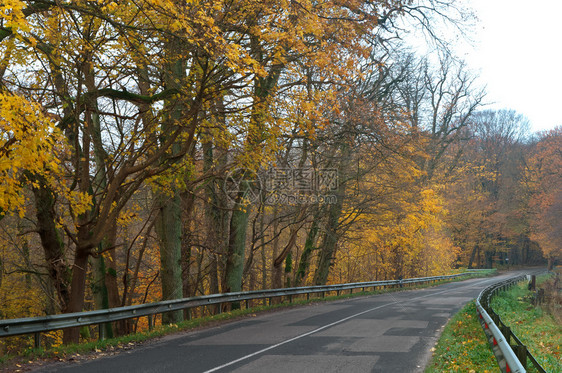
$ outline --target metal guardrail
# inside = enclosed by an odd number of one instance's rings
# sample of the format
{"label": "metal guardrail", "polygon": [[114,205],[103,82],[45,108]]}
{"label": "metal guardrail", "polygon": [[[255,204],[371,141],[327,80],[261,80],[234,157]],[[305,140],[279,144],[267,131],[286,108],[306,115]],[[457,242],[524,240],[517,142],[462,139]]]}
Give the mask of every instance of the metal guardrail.
{"label": "metal guardrail", "polygon": [[485,269],[487,268],[469,268],[465,270],[469,272],[487,272],[485,271],[497,272],[497,268]]}
{"label": "metal guardrail", "polygon": [[[520,340],[511,330],[508,326],[504,324],[499,315],[491,308],[490,304],[492,297],[501,291],[505,291],[519,282],[525,279],[528,275],[521,275],[494,284],[484,289],[479,295],[476,300],[476,305],[482,326],[489,339],[501,369],[504,372],[522,373],[526,372],[527,362],[527,357],[536,369],[541,373],[547,373],[544,369],[531,354]],[[512,338],[515,343],[511,343]]]}
{"label": "metal guardrail", "polygon": [[29,334],[35,334],[35,344],[37,348],[40,340],[40,333],[68,328],[99,324],[100,326],[106,323],[145,316],[150,316],[162,313],[210,305],[246,301],[247,309],[249,300],[288,296],[291,301],[293,296],[307,294],[320,293],[335,292],[339,295],[341,291],[361,288],[364,290],[371,287],[400,286],[407,284],[421,283],[451,279],[463,276],[470,275],[470,273],[463,273],[454,275],[404,279],[398,280],[364,282],[319,286],[299,287],[254,291],[238,292],[201,296],[137,305],[83,312],[61,314],[38,317],[0,320],[0,338],[11,336]]}

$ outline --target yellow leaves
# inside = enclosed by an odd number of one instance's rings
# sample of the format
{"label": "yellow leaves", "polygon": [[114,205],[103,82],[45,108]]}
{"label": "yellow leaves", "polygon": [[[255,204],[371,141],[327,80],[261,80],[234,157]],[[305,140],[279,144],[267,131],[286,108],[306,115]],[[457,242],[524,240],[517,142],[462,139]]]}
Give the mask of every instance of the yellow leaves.
{"label": "yellow leaves", "polygon": [[41,175],[47,178],[52,178],[59,170],[56,154],[57,146],[62,142],[61,137],[52,120],[42,112],[42,108],[37,104],[28,101],[20,96],[0,92],[0,209],[7,211],[18,211],[21,215],[25,199],[21,189],[23,181],[22,177],[25,171]]}
{"label": "yellow leaves", "polygon": [[103,9],[104,10],[110,12],[112,12],[116,10],[118,6],[116,2],[112,1],[106,5]]}
{"label": "yellow leaves", "polygon": [[182,29],[183,26],[179,20],[175,20],[170,26],[172,31],[176,32]]}
{"label": "yellow leaves", "polygon": [[73,210],[76,215],[82,215],[90,210],[93,203],[93,200],[91,195],[87,193],[76,191],[69,191],[68,198],[73,208]]}
{"label": "yellow leaves", "polygon": [[0,20],[3,20],[3,27],[11,30],[12,32],[17,33],[20,31],[29,31],[29,25],[27,22],[23,13],[23,9],[27,6],[24,2],[19,0],[3,0],[0,4]]}
{"label": "yellow leaves", "polygon": [[[62,331],[51,331],[42,334],[42,337],[49,341],[49,345],[52,347],[57,347],[62,345],[63,344]],[[58,353],[57,351],[53,351],[54,354]]]}
{"label": "yellow leaves", "polygon": [[141,206],[135,204],[127,210],[121,211],[118,217],[117,222],[118,225],[126,229],[131,226],[135,223],[142,221],[142,215]]}
{"label": "yellow leaves", "polygon": [[179,191],[184,191],[187,187],[194,174],[194,165],[191,159],[186,157],[180,162],[175,163],[160,174],[148,180],[147,184],[151,186],[153,191],[158,191],[160,193],[170,196]]}
{"label": "yellow leaves", "polygon": [[[443,216],[445,212],[441,198],[433,188],[428,188],[417,192],[404,190],[386,201],[387,205],[381,204],[381,208],[386,212],[359,219],[361,225],[351,237],[352,245],[339,255],[336,262],[336,266],[344,268],[348,266],[362,267],[361,271],[365,273],[366,279],[374,273],[386,273],[389,278],[395,276],[396,264],[401,262],[407,272],[403,276],[432,275],[442,274],[447,272],[456,259],[459,249],[453,245],[444,228]],[[381,173],[376,177],[383,178]]]}

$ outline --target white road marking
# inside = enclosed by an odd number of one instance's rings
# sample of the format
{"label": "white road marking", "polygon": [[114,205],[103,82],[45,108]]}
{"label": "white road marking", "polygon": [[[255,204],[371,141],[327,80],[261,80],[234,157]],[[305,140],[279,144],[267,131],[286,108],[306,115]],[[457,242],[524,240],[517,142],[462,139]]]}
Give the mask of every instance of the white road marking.
{"label": "white road marking", "polygon": [[457,288],[446,290],[409,299],[402,301],[397,301],[389,303],[366,310],[331,323],[313,330],[276,344],[239,358],[219,366],[206,371],[203,373],[211,373],[235,364],[242,361],[246,360],[255,356],[289,343],[300,339],[336,325],[351,319],[373,311],[382,308],[395,304],[404,303],[423,298],[460,290],[464,287],[470,287],[493,281],[498,281],[497,277],[473,284],[467,285]]}

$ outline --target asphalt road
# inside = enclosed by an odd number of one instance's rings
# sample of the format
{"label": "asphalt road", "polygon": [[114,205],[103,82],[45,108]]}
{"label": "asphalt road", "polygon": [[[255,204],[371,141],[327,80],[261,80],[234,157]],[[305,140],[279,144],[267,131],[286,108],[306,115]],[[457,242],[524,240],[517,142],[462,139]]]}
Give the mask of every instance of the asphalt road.
{"label": "asphalt road", "polygon": [[317,304],[268,313],[207,329],[189,332],[181,332],[118,354],[85,362],[59,363],[41,368],[41,372],[207,372],[310,372],[314,373],[343,372],[380,372],[389,373],[422,372],[431,355],[430,350],[436,342],[442,328],[450,317],[469,301],[475,298],[482,289],[490,284],[521,273],[512,272],[491,278],[468,280],[420,290],[405,291]]}

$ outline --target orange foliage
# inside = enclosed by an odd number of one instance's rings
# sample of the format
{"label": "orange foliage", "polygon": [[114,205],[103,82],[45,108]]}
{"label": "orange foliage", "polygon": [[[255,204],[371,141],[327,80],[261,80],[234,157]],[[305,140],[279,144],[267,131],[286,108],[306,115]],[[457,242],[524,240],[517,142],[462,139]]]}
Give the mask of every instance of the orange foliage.
{"label": "orange foliage", "polygon": [[545,256],[551,264],[555,259],[562,259],[562,138],[562,126],[543,134],[536,147],[536,154],[531,157],[529,171],[530,184],[533,192],[530,202],[530,206],[533,212],[531,224],[532,230],[532,239],[538,242]]}

